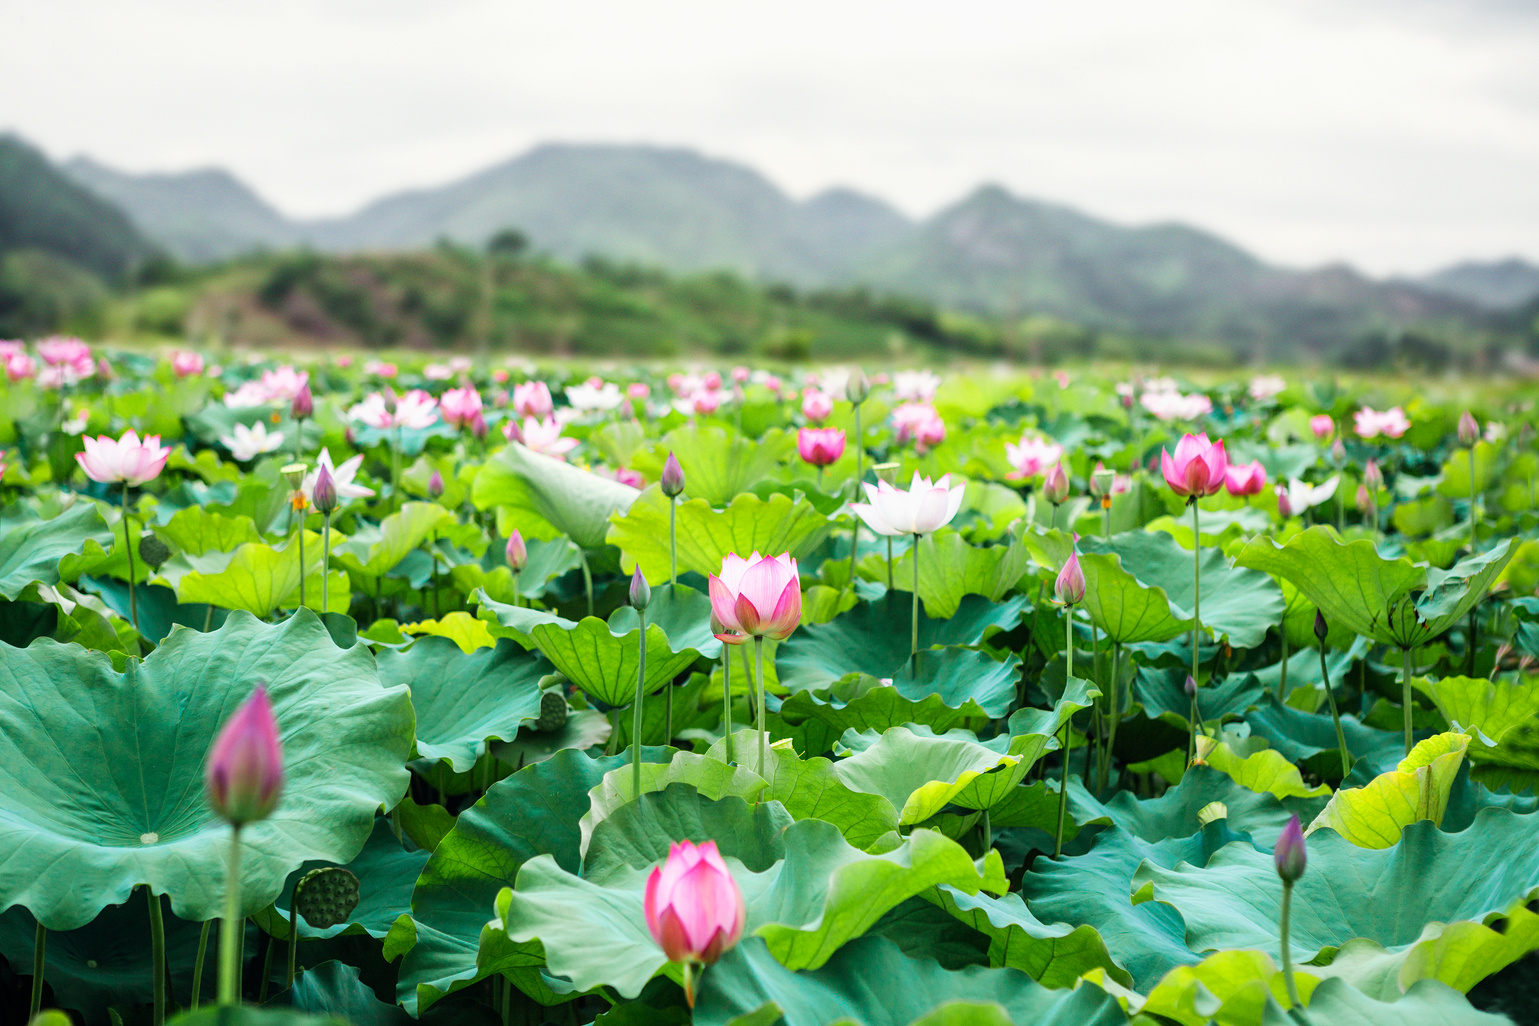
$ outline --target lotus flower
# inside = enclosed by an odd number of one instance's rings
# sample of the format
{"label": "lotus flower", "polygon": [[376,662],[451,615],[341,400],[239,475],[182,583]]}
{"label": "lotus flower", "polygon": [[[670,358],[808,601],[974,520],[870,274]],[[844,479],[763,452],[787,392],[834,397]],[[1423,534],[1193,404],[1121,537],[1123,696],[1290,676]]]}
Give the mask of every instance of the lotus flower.
{"label": "lotus flower", "polygon": [[331,478],[336,498],[342,500],[374,496],[375,490],[353,483],[363,461],[363,454],[358,454],[346,460],[341,465],[334,465],[327,448],[323,448],[318,455],[316,469],[308,473],[304,479],[301,488],[308,500],[319,509],[320,504],[316,496],[316,486],[321,469],[325,469]]}
{"label": "lotus flower", "polygon": [[569,404],[575,409],[583,411],[609,411],[619,406],[625,398],[616,384],[604,382],[597,378],[592,378],[586,383],[569,387],[565,391]]}
{"label": "lotus flower", "polygon": [[674,453],[670,451],[660,478],[660,486],[663,493],[671,499],[682,493],[685,487],[685,475]]}
{"label": "lotus flower", "polygon": [[562,426],[553,418],[536,419],[532,417],[526,417],[520,429],[512,420],[503,423],[504,435],[511,441],[519,441],[532,451],[565,461],[567,454],[579,444],[579,440],[562,436]]}
{"label": "lotus flower", "polygon": [[941,383],[941,378],[933,373],[926,370],[900,371],[893,376],[893,381],[896,397],[901,400],[913,401],[927,403],[932,400]]}
{"label": "lotus flower", "polygon": [[138,486],[157,477],[162,470],[172,450],[161,445],[159,435],[148,436],[141,441],[135,431],[129,429],[119,440],[104,435],[94,438],[86,437],[82,439],[85,452],[75,453],[75,457],[90,479],[104,483],[124,482],[129,485]]}
{"label": "lotus flower", "polygon": [[626,397],[637,402],[643,401],[649,398],[651,393],[650,386],[642,382],[633,382],[626,387]]}
{"label": "lotus flower", "polygon": [[1354,414],[1354,423],[1357,434],[1364,438],[1373,438],[1381,436],[1392,438],[1400,438],[1409,429],[1410,423],[1401,407],[1397,406],[1381,413],[1365,406]]}
{"label": "lotus flower", "polygon": [[239,826],[265,819],[275,809],[284,781],[282,748],[266,691],[260,685],[223,726],[209,754],[205,769],[205,783],[210,803],[218,814],[233,825]]}
{"label": "lotus flower", "polygon": [[803,394],[802,413],[809,421],[820,423],[832,413],[834,402],[831,396],[814,388],[809,387]]}
{"label": "lotus flower", "polygon": [[1006,459],[1014,469],[1006,475],[1008,479],[1016,480],[1033,478],[1060,460],[1063,453],[1062,446],[1042,438],[1023,435],[1018,444],[1006,443]]}
{"label": "lotus flower", "polygon": [[708,415],[715,412],[724,400],[724,393],[716,389],[701,387],[674,401],[673,406],[679,412],[687,416]]}
{"label": "lotus flower", "polygon": [[283,431],[268,432],[265,422],[258,420],[251,427],[238,423],[234,425],[232,435],[219,437],[219,441],[228,449],[236,460],[242,462],[249,462],[259,455],[275,451],[281,447],[285,437]]}
{"label": "lotus flower", "polygon": [[1184,395],[1173,391],[1147,391],[1140,398],[1141,404],[1151,413],[1162,421],[1181,420],[1195,420],[1212,412],[1212,401],[1205,395],[1198,393],[1190,395]]}
{"label": "lotus flower", "polygon": [[447,390],[439,400],[439,413],[447,424],[457,428],[465,428],[470,427],[476,416],[480,415],[483,408],[483,402],[478,391],[472,386]]}
{"label": "lotus flower", "polygon": [[185,351],[177,351],[172,354],[171,361],[173,370],[178,378],[201,375],[204,369],[204,361],[201,355],[195,352]]}
{"label": "lotus flower", "polygon": [[366,363],[363,369],[365,374],[387,379],[394,379],[398,374],[398,367],[394,362],[371,360]]}
{"label": "lotus flower", "polygon": [[1293,515],[1301,515],[1307,510],[1328,501],[1335,493],[1341,478],[1337,475],[1319,485],[1311,485],[1296,478],[1290,480],[1286,489],[1286,497],[1289,509]]}
{"label": "lotus flower", "polygon": [[308,372],[297,371],[292,365],[283,365],[274,369],[263,372],[259,381],[259,386],[266,395],[267,402],[292,402],[301,391],[307,387]]}
{"label": "lotus flower", "polygon": [[1477,420],[1470,411],[1466,410],[1460,416],[1457,427],[1457,436],[1461,445],[1467,447],[1473,446],[1480,437],[1480,428]]}
{"label": "lotus flower", "polygon": [[1188,433],[1178,442],[1174,456],[1162,448],[1161,459],[1161,470],[1167,483],[1176,494],[1193,500],[1198,497],[1215,494],[1225,486],[1228,459],[1222,441],[1210,442],[1205,433],[1195,435]]}
{"label": "lotus flower", "polygon": [[1225,471],[1225,487],[1231,495],[1239,497],[1259,494],[1264,488],[1267,482],[1267,472],[1258,459],[1246,465],[1229,464]]}
{"label": "lotus flower", "polygon": [[943,420],[932,406],[925,403],[913,402],[898,407],[892,414],[897,443],[903,444],[911,440],[916,442],[916,451],[922,454],[932,446],[940,444],[946,438],[946,428]]}
{"label": "lotus flower", "polygon": [[326,516],[334,512],[338,506],[338,496],[334,477],[331,468],[327,465],[322,465],[316,470],[314,480],[306,490],[303,484],[301,490],[317,511]]}
{"label": "lotus flower", "polygon": [[553,402],[548,386],[542,380],[515,384],[513,391],[513,408],[520,417],[546,418],[552,414]]}
{"label": "lotus flower", "polygon": [[1331,438],[1335,431],[1335,421],[1329,414],[1321,413],[1310,418],[1310,428],[1317,439],[1323,441]]}
{"label": "lotus flower", "polygon": [[1306,843],[1298,816],[1294,814],[1279,836],[1274,849],[1274,861],[1278,875],[1285,882],[1291,884],[1301,878],[1307,867],[1308,856]]}
{"label": "lotus flower", "polygon": [[14,352],[5,355],[6,374],[9,381],[14,382],[34,378],[37,374],[37,365],[35,359],[23,352]]}
{"label": "lotus flower", "polygon": [[959,510],[965,491],[965,485],[949,488],[949,473],[932,482],[916,471],[908,491],[901,491],[883,480],[875,486],[863,483],[869,503],[852,503],[850,508],[877,534],[888,536],[927,534],[950,522]]}
{"label": "lotus flower", "polygon": [[727,868],[713,840],[698,846],[686,840],[672,844],[666,862],[652,871],[645,890],[644,915],[653,938],[671,961],[711,965],[739,941],[747,916],[742,893]]}
{"label": "lotus flower", "polygon": [[1253,377],[1248,388],[1248,393],[1253,400],[1262,401],[1273,398],[1286,389],[1286,380],[1277,375],[1264,374]]}
{"label": "lotus flower", "polygon": [[389,401],[382,392],[374,392],[348,410],[348,417],[378,429],[386,429],[397,427],[412,429],[427,429],[438,422],[437,402],[426,392],[414,389],[394,399],[395,410],[391,411]]}
{"label": "lotus flower", "polygon": [[1045,477],[1041,493],[1044,499],[1056,507],[1068,498],[1071,488],[1069,480],[1061,461],[1052,465]]}
{"label": "lotus flower", "polygon": [[797,438],[799,455],[806,463],[820,468],[828,466],[838,460],[845,450],[846,440],[845,431],[837,428],[801,428]]}
{"label": "lotus flower", "polygon": [[515,573],[521,572],[527,564],[528,556],[526,544],[520,532],[515,529],[507,540],[505,551],[505,558],[508,565]]}
{"label": "lotus flower", "polygon": [[36,347],[39,358],[48,366],[64,368],[64,383],[74,383],[92,376],[96,370],[96,365],[89,346],[78,338],[55,336],[38,342]]}
{"label": "lotus flower", "polygon": [[733,553],[724,557],[720,575],[710,575],[708,582],[713,614],[727,630],[718,638],[729,643],[740,643],[750,637],[783,640],[794,631],[801,618],[802,600],[797,563],[788,553],[775,557],[763,557],[756,550],[747,560]]}

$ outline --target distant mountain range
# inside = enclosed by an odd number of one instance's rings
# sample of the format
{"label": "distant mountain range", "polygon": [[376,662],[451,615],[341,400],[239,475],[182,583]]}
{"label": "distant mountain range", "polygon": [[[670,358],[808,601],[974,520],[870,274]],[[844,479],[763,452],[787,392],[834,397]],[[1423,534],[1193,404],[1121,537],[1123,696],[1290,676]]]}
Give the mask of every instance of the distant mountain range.
{"label": "distant mountain range", "polygon": [[1336,349],[1370,333],[1429,324],[1483,324],[1494,311],[1539,295],[1539,269],[1516,259],[1495,264],[1463,264],[1420,280],[1376,281],[1343,265],[1303,270],[1277,267],[1210,233],[1176,223],[1129,227],[1103,221],[1067,207],[1021,198],[997,186],[986,186],[917,223],[884,201],[847,189],[834,189],[798,202],[752,168],[681,149],[649,146],[551,144],[444,186],[389,195],[346,217],[309,221],[288,219],[230,173],[215,169],[169,174],[126,174],[82,157],[61,166],[75,181],[125,210],[142,233],[185,261],[209,262],[255,250],[307,246],[333,252],[422,248],[444,238],[479,246],[499,230],[515,226],[540,250],[569,262],[593,255],[687,272],[721,269],[807,288],[862,286],[990,315],[1045,315],[1103,330],[1224,341],[1281,358],[1294,348]]}

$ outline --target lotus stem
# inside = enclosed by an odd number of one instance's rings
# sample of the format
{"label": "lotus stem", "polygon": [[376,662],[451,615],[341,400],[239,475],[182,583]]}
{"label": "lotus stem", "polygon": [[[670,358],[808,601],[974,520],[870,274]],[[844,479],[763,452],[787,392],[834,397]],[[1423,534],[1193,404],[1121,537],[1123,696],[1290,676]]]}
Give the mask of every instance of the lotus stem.
{"label": "lotus stem", "polygon": [[[299,604],[302,609],[305,605],[305,586],[306,568],[304,552],[304,537],[305,529],[303,511],[297,511],[298,528],[297,537],[299,568]],[[303,501],[302,491],[295,502]]]}
{"label": "lotus stem", "polygon": [[521,602],[520,583],[521,571],[514,570],[513,575],[513,604],[515,608],[520,607],[522,603]]}
{"label": "lotus stem", "polygon": [[694,963],[686,958],[681,964],[683,981],[682,982],[683,988],[686,998],[687,1005],[692,1012],[695,1002]]}
{"label": "lotus stem", "polygon": [[1411,675],[1412,669],[1412,649],[1408,647],[1402,647],[1402,689],[1404,740],[1405,754],[1409,755],[1413,746],[1412,695]]}
{"label": "lotus stem", "polygon": [[638,611],[640,621],[638,669],[633,716],[633,735],[631,740],[632,760],[633,798],[639,799],[641,792],[641,737],[643,726],[643,707],[646,661],[646,609],[641,607]]}
{"label": "lotus stem", "polygon": [[825,468],[821,466],[817,467],[816,485],[819,492],[822,492],[824,488],[824,480]]}
{"label": "lotus stem", "polygon": [[1193,681],[1200,685],[1199,668],[1200,637],[1201,631],[1200,604],[1200,550],[1199,503],[1194,495],[1192,502],[1194,537],[1194,623],[1192,637],[1192,667],[1191,674]]}
{"label": "lotus stem", "polygon": [[393,510],[399,511],[402,505],[400,493],[402,468],[402,428],[397,423],[395,433],[395,443],[391,449],[391,481],[392,485],[391,498]]}
{"label": "lotus stem", "polygon": [[1325,641],[1321,640],[1319,647],[1319,652],[1322,680],[1329,703],[1341,758],[1343,780],[1351,772],[1351,760],[1345,740],[1337,705],[1331,685],[1327,666]]}
{"label": "lotus stem", "polygon": [[593,589],[591,571],[585,550],[579,545],[579,558],[583,576],[587,615],[594,616],[594,608]]}
{"label": "lotus stem", "polygon": [[1286,991],[1292,1009],[1299,1010],[1303,1007],[1298,993],[1296,981],[1294,977],[1289,939],[1289,928],[1290,924],[1292,881],[1284,881],[1279,923],[1281,961]]}
{"label": "lotus stem", "polygon": [[1114,745],[1121,714],[1120,683],[1120,642],[1113,642],[1110,688],[1110,719],[1106,743],[1106,762],[1102,765],[1098,786],[1099,790],[1105,790],[1109,783],[1110,766],[1114,755]]}
{"label": "lotus stem", "polygon": [[1475,444],[1472,442],[1469,451],[1470,479],[1470,552],[1473,556],[1477,550],[1477,525],[1478,519],[1477,504]]}
{"label": "lotus stem", "polygon": [[258,1004],[265,1004],[269,985],[271,978],[271,969],[276,940],[272,935],[268,934],[262,961],[261,973],[257,999]]}
{"label": "lotus stem", "polygon": [[[854,416],[855,456],[856,462],[853,499],[859,501],[863,474],[862,458],[863,453],[860,412],[861,404],[855,403],[853,410]],[[858,538],[860,526],[860,518],[856,515],[852,528],[849,574],[850,587],[853,593],[856,577],[856,565],[858,549]]]}
{"label": "lotus stem", "polygon": [[887,564],[887,586],[889,593],[893,588],[893,565],[894,561],[893,556],[893,545],[892,536],[886,536]]}
{"label": "lotus stem", "polygon": [[232,1006],[239,1003],[240,975],[240,950],[244,920],[241,910],[241,882],[240,878],[241,840],[239,825],[233,825],[226,873],[226,903],[225,914],[221,921],[219,949],[220,959],[218,997],[220,1007]]}
{"label": "lotus stem", "polygon": [[201,923],[199,942],[195,961],[190,1002],[190,1010],[197,1010],[201,1001],[202,979],[208,940],[212,920],[205,920]]}
{"label": "lotus stem", "polygon": [[35,930],[29,1021],[37,1017],[41,1007],[43,988],[47,931],[42,922],[37,922]]}
{"label": "lotus stem", "polygon": [[329,597],[329,557],[330,543],[329,538],[331,514],[327,513],[324,518],[322,535],[323,545],[323,558],[321,566],[322,588],[321,612],[324,614],[328,609]]}
{"label": "lotus stem", "polygon": [[722,642],[723,695],[724,703],[723,713],[725,733],[726,751],[726,760],[729,765],[734,763],[734,748],[732,724],[731,665],[730,652],[735,647]]}
{"label": "lotus stem", "polygon": [[1286,620],[1280,628],[1282,658],[1280,666],[1280,674],[1276,697],[1279,702],[1285,701],[1289,667],[1289,643],[1286,631]]}
{"label": "lotus stem", "polygon": [[617,753],[618,747],[618,738],[620,734],[620,706],[613,706],[610,712],[611,724],[611,735],[606,748],[606,755],[613,755]]}
{"label": "lotus stem", "polygon": [[913,589],[911,607],[911,652],[914,662],[914,671],[917,679],[919,668],[919,581],[920,535],[916,533],[913,537]]}
{"label": "lotus stem", "polygon": [[[1062,858],[1062,842],[1066,818],[1067,790],[1069,775],[1071,728],[1072,713],[1063,723],[1063,766],[1061,775],[1060,792],[1055,840],[1054,861]],[[1073,675],[1073,605],[1066,606],[1066,673],[1065,684],[1066,692]]]}
{"label": "lotus stem", "polygon": [[754,640],[758,667],[757,684],[758,750],[758,760],[756,771],[763,775],[766,759],[767,720],[765,674],[762,636],[756,636]]}
{"label": "lotus stem", "polygon": [[135,569],[130,528],[129,485],[125,479],[122,489],[122,516],[126,555],[129,570],[128,585],[131,623],[136,631],[138,630],[137,607],[135,584]]}
{"label": "lotus stem", "polygon": [[153,1002],[153,1026],[164,1026],[166,1007],[165,934],[160,897],[154,893],[152,887],[146,885],[151,931],[151,967]]}
{"label": "lotus stem", "polygon": [[298,879],[290,900],[291,905],[289,920],[290,932],[288,940],[288,946],[285,990],[291,988],[296,974],[297,950],[298,937],[297,933],[299,886]]}
{"label": "lotus stem", "polygon": [[[1103,718],[1101,712],[1101,706],[1098,701],[1094,707],[1092,721],[1092,731],[1095,737],[1094,749],[1099,770],[1097,778],[1103,775],[1106,757],[1104,747]],[[1093,673],[1098,685],[1102,680],[1102,657],[1099,645],[1099,630],[1093,618],[1091,622],[1092,634]],[[1084,780],[1087,791],[1092,785],[1090,750],[1087,750]]]}
{"label": "lotus stem", "polygon": [[676,517],[677,497],[669,496],[670,520],[670,587],[677,587],[677,552],[676,529]]}

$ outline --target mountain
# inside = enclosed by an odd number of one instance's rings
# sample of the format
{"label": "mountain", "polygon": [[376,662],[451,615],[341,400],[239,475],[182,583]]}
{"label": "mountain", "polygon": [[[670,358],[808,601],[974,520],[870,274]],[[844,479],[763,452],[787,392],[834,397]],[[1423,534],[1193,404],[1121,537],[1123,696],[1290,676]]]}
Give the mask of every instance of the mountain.
{"label": "mountain", "polygon": [[1419,282],[1424,286],[1494,310],[1503,310],[1517,307],[1539,296],[1539,267],[1516,256],[1502,260],[1487,262],[1472,261],[1460,263],[1423,277]]}
{"label": "mountain", "polygon": [[253,250],[291,247],[301,243],[305,234],[236,177],[221,169],[203,169],[178,173],[127,174],[81,156],[67,162],[61,168],[80,185],[127,211],[138,228],[181,260],[196,263],[218,261]]}
{"label": "mountain", "polygon": [[155,246],[140,233],[121,210],[80,185],[54,167],[45,155],[14,135],[0,135],[0,255],[16,252],[45,253],[108,279],[120,279],[155,252]]}

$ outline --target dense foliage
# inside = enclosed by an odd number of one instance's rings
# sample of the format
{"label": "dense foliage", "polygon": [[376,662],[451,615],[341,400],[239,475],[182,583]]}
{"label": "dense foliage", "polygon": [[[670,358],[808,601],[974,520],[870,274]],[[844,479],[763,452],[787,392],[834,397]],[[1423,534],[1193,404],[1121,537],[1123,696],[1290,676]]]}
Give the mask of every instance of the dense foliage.
{"label": "dense foliage", "polygon": [[[467,359],[400,367],[356,356],[303,365],[94,351],[72,338],[0,345],[8,376],[0,401],[0,941],[6,1006],[22,1021],[29,999],[86,1023],[179,1021],[824,1024],[1009,1023],[1273,1024],[1306,1014],[1316,1024],[1535,1022],[1522,988],[1539,944],[1539,760],[1539,462],[1532,397],[1494,383],[1444,397],[1386,381],[1195,382],[1101,374],[969,374],[634,370],[602,380],[568,366]],[[249,1008],[214,1018],[215,977]]]}

